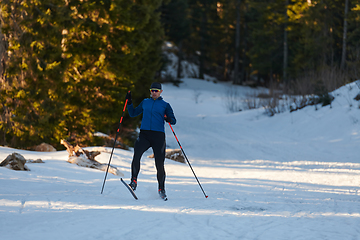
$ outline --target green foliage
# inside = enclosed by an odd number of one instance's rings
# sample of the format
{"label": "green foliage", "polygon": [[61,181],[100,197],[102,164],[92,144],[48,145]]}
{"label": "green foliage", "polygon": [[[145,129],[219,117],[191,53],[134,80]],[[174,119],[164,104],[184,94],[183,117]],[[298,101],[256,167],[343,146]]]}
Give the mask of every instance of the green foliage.
{"label": "green foliage", "polygon": [[188,5],[187,0],[172,0],[167,3],[163,4],[161,11],[161,20],[166,36],[169,41],[173,41],[177,45],[183,40],[188,37],[189,37],[190,33],[190,28],[189,9]]}
{"label": "green foliage", "polygon": [[199,66],[199,78],[204,79],[204,74],[209,73],[213,63],[215,66],[216,64],[213,57],[218,50],[218,37],[220,33],[219,29],[217,28],[219,21],[219,16],[217,12],[217,1],[213,0],[202,0],[198,1],[194,0],[189,0],[190,14],[190,25],[191,33],[190,38],[185,43],[185,48],[189,48],[192,53],[196,53],[196,62]]}
{"label": "green foliage", "polygon": [[[161,46],[164,40],[169,40],[179,45],[179,54],[200,66],[200,78],[209,73],[219,79],[231,80],[234,69],[235,43],[235,28],[237,20],[237,4],[240,4],[240,58],[239,67],[242,77],[253,82],[258,79],[282,81],[283,73],[287,72],[287,79],[295,81],[306,81],[301,76],[320,73],[325,66],[331,69],[340,65],[343,44],[344,20],[347,20],[346,63],[347,78],[359,79],[360,45],[360,6],[358,1],[349,1],[349,14],[344,16],[345,2],[340,0],[309,1],[305,0],[216,0],[141,0],[137,1],[119,0],[41,0],[1,0],[1,28],[7,50],[0,53],[1,63],[6,68],[0,79],[0,143],[20,147],[32,146],[43,141],[58,145],[61,138],[72,138],[84,143],[95,141],[91,134],[96,130],[111,134],[116,131],[127,91],[133,91],[133,101],[136,105],[149,94],[148,89],[157,71],[161,69]],[[140,118],[131,119],[125,114],[124,128],[134,128],[140,124]],[[334,78],[322,77],[322,85],[335,87]],[[287,35],[287,56],[283,50]],[[284,64],[286,55],[289,63]]]}
{"label": "green foliage", "polygon": [[257,70],[258,74],[265,75],[270,73],[280,75],[282,71],[283,43],[283,32],[284,14],[285,10],[283,1],[268,1],[264,2],[254,2],[249,6],[252,12],[248,26],[252,29],[250,37],[250,41],[252,45],[251,49],[249,52],[249,56],[251,60],[253,68]]}
{"label": "green foliage", "polygon": [[3,141],[15,147],[26,147],[46,141],[58,147],[61,138],[75,138],[78,143],[89,142],[92,138],[92,133],[99,130],[108,133],[115,131],[119,120],[127,91],[136,88],[135,98],[143,98],[159,65],[161,40],[163,35],[156,9],[160,6],[161,1],[129,1],[121,0],[107,1],[53,0],[39,1],[29,0],[19,1],[6,0],[1,2],[1,13],[4,20],[1,27],[9,45],[9,56],[5,73],[5,81],[1,88],[1,106],[2,117],[5,118],[5,112],[12,112],[6,115],[6,122],[1,122],[0,131],[4,132],[5,137]]}

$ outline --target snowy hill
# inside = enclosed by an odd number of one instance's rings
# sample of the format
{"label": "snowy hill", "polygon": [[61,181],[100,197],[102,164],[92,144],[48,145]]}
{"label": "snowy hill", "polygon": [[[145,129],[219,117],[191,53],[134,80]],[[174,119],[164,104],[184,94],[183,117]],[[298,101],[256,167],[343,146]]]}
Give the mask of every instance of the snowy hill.
{"label": "snowy hill", "polygon": [[[26,164],[32,170],[27,172],[12,171],[6,168],[0,168],[0,223],[1,239],[12,240],[41,239],[182,239],[242,239],[246,240],[311,239],[353,240],[360,239],[360,120],[359,102],[352,100],[360,90],[354,82],[333,92],[335,99],[332,105],[317,109],[313,105],[292,113],[287,112],[270,117],[264,115],[262,108],[234,113],[227,112],[224,99],[228,88],[238,88],[239,93],[246,95],[251,89],[244,87],[186,78],[179,87],[164,83],[163,98],[172,105],[178,121],[174,129],[206,193],[210,197],[205,198],[188,165],[168,160],[165,164],[167,175],[166,188],[169,200],[165,202],[158,198],[154,160],[146,157],[151,154],[151,150],[144,154],[136,192],[140,200],[135,201],[116,176],[109,174],[104,190],[100,195],[104,172],[67,163],[68,152],[64,151],[49,153],[22,151],[0,146],[0,161],[13,152],[18,152],[28,159],[40,158],[46,163]],[[116,149],[111,163],[126,174],[124,178],[128,182],[130,175],[130,166],[133,152]],[[170,129],[166,125],[167,148],[179,148]],[[103,153],[95,158],[102,163],[108,163],[110,153]]]}

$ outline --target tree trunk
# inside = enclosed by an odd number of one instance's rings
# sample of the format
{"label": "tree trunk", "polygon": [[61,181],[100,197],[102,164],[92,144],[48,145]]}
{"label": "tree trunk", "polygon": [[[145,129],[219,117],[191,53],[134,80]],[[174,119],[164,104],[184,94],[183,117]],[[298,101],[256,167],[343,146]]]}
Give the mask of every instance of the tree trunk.
{"label": "tree trunk", "polygon": [[183,55],[182,48],[182,44],[183,40],[182,39],[178,45],[178,59],[177,74],[177,78],[180,79],[181,77],[182,67],[181,62],[182,64]]}
{"label": "tree trunk", "polygon": [[237,0],[236,7],[236,17],[237,15],[236,22],[236,31],[235,48],[234,67],[234,76],[233,83],[236,84],[241,84],[241,79],[239,79],[239,61],[240,35],[240,6],[241,0]]}
{"label": "tree trunk", "polygon": [[[242,67],[241,82],[242,82],[246,81],[247,77],[246,65],[246,61],[247,45],[246,34],[247,36],[247,23],[245,18],[244,17],[243,27],[244,25],[243,38],[243,43],[242,60]],[[247,11],[248,7],[248,3],[245,3],[245,12]]]}
{"label": "tree trunk", "polygon": [[205,40],[206,42],[205,36],[207,32],[207,8],[207,4],[204,3],[203,9],[202,12],[202,20],[200,34],[200,47],[199,66],[199,77],[200,79],[204,79],[204,73],[205,57],[206,55],[205,50],[206,52],[205,44]]}
{"label": "tree trunk", "polygon": [[83,149],[78,145],[74,147],[67,141],[63,139],[59,142],[66,147],[69,154],[69,157],[75,156],[78,157],[83,154],[90,160],[92,161],[96,161],[95,158],[96,156],[100,154],[100,152],[98,151],[90,151],[92,152]]}
{"label": "tree trunk", "polygon": [[4,83],[5,81],[5,77],[4,72],[5,74],[6,53],[7,55],[6,50],[7,49],[6,42],[5,38],[1,31],[1,25],[0,27],[0,83]]}
{"label": "tree trunk", "polygon": [[285,84],[287,81],[287,75],[288,57],[288,47],[287,30],[287,24],[288,18],[287,11],[289,3],[289,0],[285,0],[285,15],[284,32],[284,47],[283,52],[284,50],[283,68],[283,80]]}
{"label": "tree trunk", "polygon": [[[5,38],[6,37],[2,34],[1,27],[1,23],[0,26],[0,85],[1,87],[5,87],[5,80],[6,82],[5,75],[6,66],[7,52],[7,44]],[[5,128],[7,128],[7,126],[10,116],[11,116],[5,105],[3,105],[3,110],[0,115],[0,122],[1,120],[5,124]],[[6,131],[3,129],[4,130],[0,130],[0,144],[3,145],[7,145],[6,138]]]}
{"label": "tree trunk", "polygon": [[346,54],[346,49],[347,31],[347,20],[348,8],[348,4],[349,0],[345,0],[344,20],[343,35],[342,55],[341,62],[341,69],[343,70],[345,68]]}

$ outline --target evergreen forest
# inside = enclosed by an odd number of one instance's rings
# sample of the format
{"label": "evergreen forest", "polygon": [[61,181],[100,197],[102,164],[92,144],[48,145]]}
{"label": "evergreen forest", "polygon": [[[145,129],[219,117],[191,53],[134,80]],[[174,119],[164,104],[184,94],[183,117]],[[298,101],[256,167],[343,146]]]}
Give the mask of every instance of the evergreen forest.
{"label": "evergreen forest", "polygon": [[[28,149],[43,142],[49,143],[60,149],[60,140],[65,139],[81,145],[100,144],[94,132],[102,132],[112,136],[116,133],[125,102],[125,94],[131,89],[134,105],[139,104],[142,99],[149,96],[149,87],[152,81],[176,81],[182,77],[181,62],[185,60],[197,64],[200,72],[195,78],[204,79],[205,74],[214,77],[220,81],[228,81],[240,85],[262,86],[279,89],[288,94],[312,94],[323,95],[348,82],[360,79],[360,0],[153,0],[1,0],[0,8],[0,145]],[[170,50],[178,56],[178,69],[176,77],[163,75],[167,62],[164,46],[164,42],[171,42],[175,47]],[[131,134],[141,121],[140,117],[124,122],[120,139],[131,146]]]}

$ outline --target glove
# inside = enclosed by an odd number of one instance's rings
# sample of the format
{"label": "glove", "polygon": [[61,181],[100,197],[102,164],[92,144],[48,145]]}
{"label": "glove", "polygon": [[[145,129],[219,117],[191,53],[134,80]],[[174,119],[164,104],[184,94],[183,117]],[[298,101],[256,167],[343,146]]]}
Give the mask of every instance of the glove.
{"label": "glove", "polygon": [[164,119],[166,122],[171,122],[171,118],[166,116],[165,114]]}
{"label": "glove", "polygon": [[124,98],[128,100],[128,104],[131,105],[132,104],[132,100],[131,93],[129,90],[126,95],[126,98]]}

